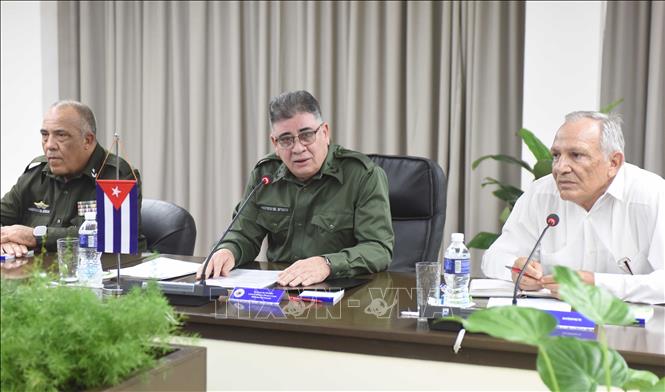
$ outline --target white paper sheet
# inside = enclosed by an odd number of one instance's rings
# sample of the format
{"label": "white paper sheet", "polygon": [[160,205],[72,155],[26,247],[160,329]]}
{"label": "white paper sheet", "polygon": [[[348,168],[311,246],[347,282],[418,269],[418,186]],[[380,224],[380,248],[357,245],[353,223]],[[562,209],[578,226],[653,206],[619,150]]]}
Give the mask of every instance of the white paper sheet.
{"label": "white paper sheet", "polygon": [[[559,300],[547,298],[518,298],[517,302],[517,306],[534,308],[544,310],[550,310],[567,312],[571,311],[571,305]],[[512,298],[502,297],[493,297],[488,300],[487,308],[501,306],[512,306]]]}
{"label": "white paper sheet", "polygon": [[235,269],[230,272],[229,276],[210,279],[206,279],[206,284],[212,286],[216,286],[228,288],[242,287],[249,288],[264,288],[271,285],[277,281],[277,276],[282,271],[265,270]]}
{"label": "white paper sheet", "polygon": [[[508,281],[496,279],[472,279],[469,290],[472,297],[513,297],[514,284],[512,281]],[[547,298],[552,297],[551,292],[547,289],[542,289],[538,291],[530,291],[518,290],[518,295],[525,295],[529,297]]]}
{"label": "white paper sheet", "polygon": [[[174,278],[188,275],[196,273],[200,265],[199,263],[188,262],[160,256],[156,258],[149,260],[135,266],[126,268],[121,268],[120,273],[123,276],[128,276],[143,279],[156,279],[161,280]],[[114,268],[107,273],[109,277],[117,276]]]}

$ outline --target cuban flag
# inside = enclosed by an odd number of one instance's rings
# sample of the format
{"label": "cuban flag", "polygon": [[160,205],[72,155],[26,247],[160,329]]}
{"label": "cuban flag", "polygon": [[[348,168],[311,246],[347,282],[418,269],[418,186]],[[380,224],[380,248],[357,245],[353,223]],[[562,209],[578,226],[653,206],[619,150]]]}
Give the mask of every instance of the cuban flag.
{"label": "cuban flag", "polygon": [[134,254],[138,253],[138,217],[139,212],[138,199],[138,188],[136,180],[96,180],[98,238],[97,251],[111,253]]}

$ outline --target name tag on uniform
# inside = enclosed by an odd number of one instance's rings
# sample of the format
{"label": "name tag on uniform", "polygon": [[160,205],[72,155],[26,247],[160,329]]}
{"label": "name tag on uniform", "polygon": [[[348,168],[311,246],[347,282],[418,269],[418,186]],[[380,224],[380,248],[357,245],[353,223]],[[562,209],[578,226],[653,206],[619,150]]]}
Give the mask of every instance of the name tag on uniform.
{"label": "name tag on uniform", "polygon": [[49,205],[47,204],[43,201],[37,201],[39,202],[34,202],[34,207],[28,207],[27,210],[33,212],[43,214],[50,214],[50,212]]}
{"label": "name tag on uniform", "polygon": [[264,211],[270,212],[274,212],[287,213],[290,211],[289,207],[273,206],[263,205],[259,205],[259,208]]}

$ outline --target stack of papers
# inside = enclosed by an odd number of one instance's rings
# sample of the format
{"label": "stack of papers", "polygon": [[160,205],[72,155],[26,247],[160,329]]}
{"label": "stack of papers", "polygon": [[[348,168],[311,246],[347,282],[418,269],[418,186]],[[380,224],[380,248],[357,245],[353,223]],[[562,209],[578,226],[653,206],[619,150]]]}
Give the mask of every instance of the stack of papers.
{"label": "stack of papers", "polygon": [[[472,297],[513,297],[514,284],[512,281],[508,281],[496,279],[472,279],[469,290]],[[518,295],[530,297],[545,298],[554,298],[548,289],[542,289],[538,291],[530,291],[518,290]]]}
{"label": "stack of papers", "polygon": [[277,277],[281,271],[265,270],[236,269],[231,271],[229,275],[225,277],[220,277],[206,280],[206,285],[230,288],[240,287],[247,288],[264,288],[272,285],[277,281]]}
{"label": "stack of papers", "polygon": [[654,314],[654,310],[653,306],[649,305],[641,305],[629,304],[630,308],[632,309],[635,320],[635,324],[643,326],[652,318]]}
{"label": "stack of papers", "polygon": [[[160,280],[176,278],[196,273],[201,264],[198,263],[188,262],[160,256],[132,267],[124,268],[120,268],[120,275],[141,279],[155,279]],[[105,278],[111,278],[117,275],[116,269],[109,270]]]}

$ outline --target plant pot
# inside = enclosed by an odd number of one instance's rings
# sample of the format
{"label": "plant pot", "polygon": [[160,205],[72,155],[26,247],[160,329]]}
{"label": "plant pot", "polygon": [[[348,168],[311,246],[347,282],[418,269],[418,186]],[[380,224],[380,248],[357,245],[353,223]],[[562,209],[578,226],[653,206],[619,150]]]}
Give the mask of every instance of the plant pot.
{"label": "plant pot", "polygon": [[174,343],[172,352],[159,359],[157,366],[149,370],[137,374],[117,385],[106,389],[96,389],[92,391],[206,391],[206,347],[175,345]]}

